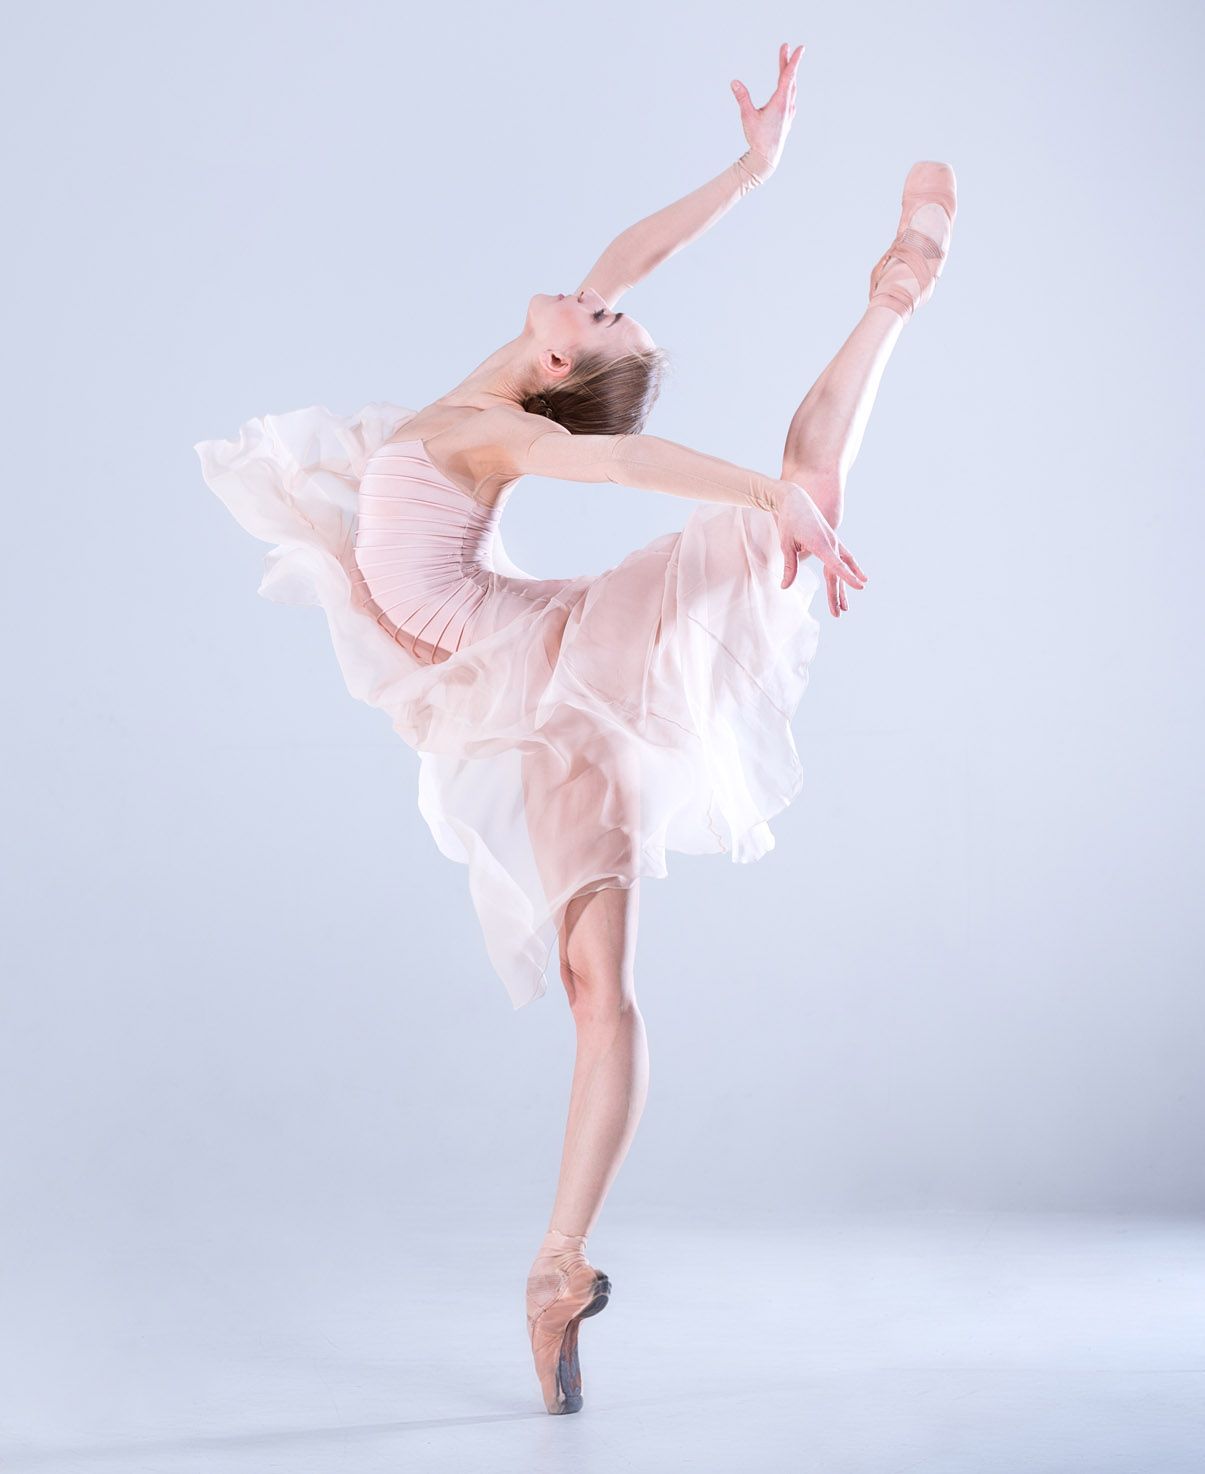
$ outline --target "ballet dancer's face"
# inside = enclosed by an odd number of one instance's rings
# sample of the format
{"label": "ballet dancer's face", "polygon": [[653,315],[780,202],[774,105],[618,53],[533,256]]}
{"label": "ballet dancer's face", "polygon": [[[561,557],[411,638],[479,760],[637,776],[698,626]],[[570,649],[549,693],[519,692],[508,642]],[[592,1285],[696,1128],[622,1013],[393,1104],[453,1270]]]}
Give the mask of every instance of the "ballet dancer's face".
{"label": "ballet dancer's face", "polygon": [[656,346],[651,336],[641,324],[626,313],[613,311],[598,292],[588,288],[576,294],[535,294],[529,304],[525,328],[535,339],[542,363],[552,377],[563,376],[574,357],[585,351],[597,351],[609,356],[648,351]]}

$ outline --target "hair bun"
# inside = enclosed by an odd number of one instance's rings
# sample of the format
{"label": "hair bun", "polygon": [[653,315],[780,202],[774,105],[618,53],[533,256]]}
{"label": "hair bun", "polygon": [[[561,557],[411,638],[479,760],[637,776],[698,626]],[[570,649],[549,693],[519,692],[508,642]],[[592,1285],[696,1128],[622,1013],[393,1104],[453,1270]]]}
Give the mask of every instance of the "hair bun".
{"label": "hair bun", "polygon": [[580,352],[574,368],[562,379],[542,388],[534,387],[517,400],[525,411],[548,419],[570,434],[614,435],[640,433],[659,390],[669,360],[665,350],[660,349],[606,356],[594,350]]}

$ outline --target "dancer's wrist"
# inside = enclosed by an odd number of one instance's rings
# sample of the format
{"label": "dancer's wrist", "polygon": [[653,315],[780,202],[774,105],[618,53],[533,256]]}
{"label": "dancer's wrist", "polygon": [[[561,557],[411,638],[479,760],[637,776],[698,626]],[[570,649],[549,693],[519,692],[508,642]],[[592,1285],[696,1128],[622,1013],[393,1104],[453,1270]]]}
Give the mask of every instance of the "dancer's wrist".
{"label": "dancer's wrist", "polygon": [[801,498],[818,511],[834,530],[839,526],[843,516],[843,490],[839,487],[832,488],[827,485],[814,491],[797,481],[786,480],[778,483],[783,490],[779,502],[780,513],[793,499]]}
{"label": "dancer's wrist", "polygon": [[776,517],[780,515],[786,502],[790,496],[799,492],[800,488],[794,483],[776,478],[759,476],[753,480],[748,498],[751,505],[770,512]]}
{"label": "dancer's wrist", "polygon": [[753,147],[748,147],[737,161],[738,168],[749,183],[749,187],[756,187],[768,181],[777,168],[777,161]]}

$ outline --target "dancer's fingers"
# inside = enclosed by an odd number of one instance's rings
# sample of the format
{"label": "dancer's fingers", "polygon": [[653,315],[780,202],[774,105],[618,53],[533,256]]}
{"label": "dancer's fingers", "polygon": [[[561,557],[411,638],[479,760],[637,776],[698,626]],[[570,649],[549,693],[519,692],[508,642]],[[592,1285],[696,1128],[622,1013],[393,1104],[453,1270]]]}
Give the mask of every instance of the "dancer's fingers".
{"label": "dancer's fingers", "polygon": [[825,545],[817,550],[817,555],[821,560],[827,570],[830,570],[835,577],[852,577],[841,558],[835,539],[831,545]]}
{"label": "dancer's fingers", "polygon": [[843,580],[838,580],[838,585],[840,600],[841,609],[848,612],[848,606],[846,586]]}
{"label": "dancer's fingers", "polygon": [[865,581],[866,575],[857,563],[850,551],[842,543],[841,547],[842,555],[850,568]]}
{"label": "dancer's fingers", "polygon": [[841,559],[846,568],[851,571],[842,575],[857,588],[863,587],[868,578],[865,574],[846,547],[842,544],[838,543]]}
{"label": "dancer's fingers", "polygon": [[800,57],[804,49],[801,44],[792,54],[787,43],[782,43],[779,52],[779,75],[776,87],[767,105],[777,101],[785,107],[793,100],[792,95],[794,88],[795,75]]}
{"label": "dancer's fingers", "polygon": [[830,611],[834,617],[839,617],[840,613],[839,597],[837,592],[838,582],[835,575],[830,570],[825,569],[825,578]]}
{"label": "dancer's fingers", "polygon": [[861,574],[852,570],[846,560],[843,547],[837,538],[833,537],[831,543],[825,545],[819,555],[827,568],[831,569],[835,577],[848,581],[854,588],[860,588],[865,579]]}
{"label": "dancer's fingers", "polygon": [[788,539],[781,545],[784,557],[784,568],[782,586],[784,590],[792,584],[796,575],[798,564],[798,557],[794,539]]}

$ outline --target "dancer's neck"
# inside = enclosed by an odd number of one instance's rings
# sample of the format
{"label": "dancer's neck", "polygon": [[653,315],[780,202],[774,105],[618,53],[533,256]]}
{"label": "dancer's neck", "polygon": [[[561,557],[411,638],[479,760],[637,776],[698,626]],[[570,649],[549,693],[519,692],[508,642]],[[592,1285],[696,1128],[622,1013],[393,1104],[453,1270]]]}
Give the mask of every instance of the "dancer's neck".
{"label": "dancer's neck", "polygon": [[536,387],[535,359],[537,355],[534,341],[526,334],[522,334],[498,348],[484,360],[461,382],[438,401],[484,409],[503,404],[518,406]]}

